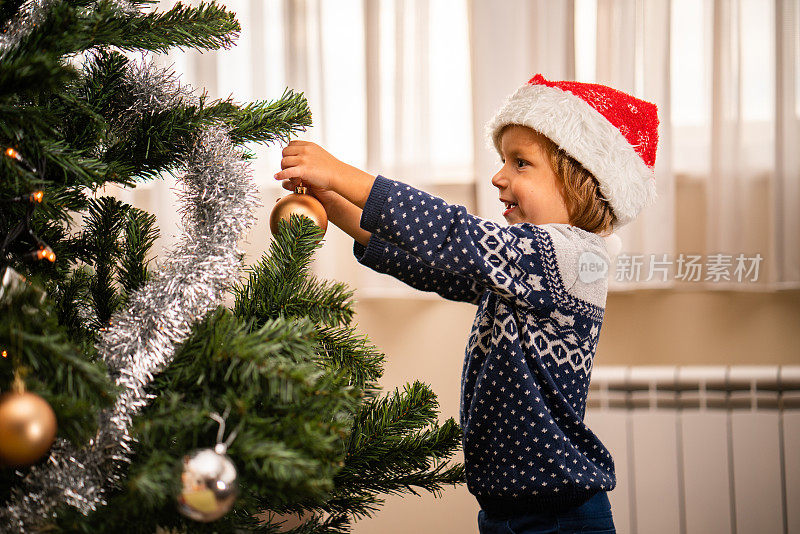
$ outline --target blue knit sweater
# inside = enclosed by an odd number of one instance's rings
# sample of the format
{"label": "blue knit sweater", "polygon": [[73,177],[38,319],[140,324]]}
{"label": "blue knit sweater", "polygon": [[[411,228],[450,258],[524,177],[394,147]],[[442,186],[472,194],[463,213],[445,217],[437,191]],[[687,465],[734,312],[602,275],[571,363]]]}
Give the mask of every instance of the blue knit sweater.
{"label": "blue knit sweater", "polygon": [[399,182],[378,175],[362,213],[361,227],[373,234],[366,248],[355,242],[354,253],[361,264],[394,277],[422,291],[434,291],[446,299],[469,302],[478,306],[467,346],[462,374],[460,418],[468,488],[486,512],[510,513],[576,506],[599,491],[615,488],[614,463],[608,451],[583,422],[591,370],[603,317],[607,287],[606,277],[590,282],[578,274],[579,260],[587,251],[609,262],[602,237],[569,225],[519,223],[507,227],[466,213],[466,209]]}

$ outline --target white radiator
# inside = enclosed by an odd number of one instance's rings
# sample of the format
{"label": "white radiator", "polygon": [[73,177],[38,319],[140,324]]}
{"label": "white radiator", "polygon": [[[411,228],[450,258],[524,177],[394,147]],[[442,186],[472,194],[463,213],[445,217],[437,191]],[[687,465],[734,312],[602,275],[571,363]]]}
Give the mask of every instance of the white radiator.
{"label": "white radiator", "polygon": [[592,372],[586,422],[609,449],[615,459],[617,486],[609,495],[618,532],[626,534],[800,534],[800,366],[714,367],[599,367]]}

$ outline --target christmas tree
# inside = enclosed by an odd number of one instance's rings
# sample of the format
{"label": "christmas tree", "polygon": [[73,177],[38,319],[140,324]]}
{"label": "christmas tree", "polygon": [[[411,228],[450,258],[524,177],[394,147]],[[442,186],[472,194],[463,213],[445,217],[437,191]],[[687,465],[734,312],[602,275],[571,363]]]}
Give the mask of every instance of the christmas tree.
{"label": "christmas tree", "polygon": [[[150,1],[0,0],[0,277],[0,532],[155,532],[158,527],[179,532],[287,532],[286,517],[299,517],[291,533],[346,532],[352,520],[377,511],[383,494],[439,490],[462,481],[463,467],[450,461],[460,442],[460,430],[452,419],[438,425],[436,397],[429,387],[417,382],[385,395],[377,389],[384,356],[353,328],[353,292],[340,283],[317,279],[308,267],[324,233],[310,219],[296,215],[281,224],[266,253],[256,264],[245,268],[236,245],[249,228],[259,204],[250,175],[246,143],[277,143],[310,125],[311,115],[303,95],[288,90],[277,100],[239,104],[230,99],[215,100],[181,85],[174,76],[146,59],[132,60],[130,52],[163,52],[175,47],[210,50],[231,46],[239,29],[233,13],[212,2],[157,12]],[[178,244],[155,261],[149,260],[158,231],[154,216],[102,193],[104,185],[131,187],[169,172],[179,178],[184,232]],[[232,296],[232,307],[220,304],[227,293]]]}

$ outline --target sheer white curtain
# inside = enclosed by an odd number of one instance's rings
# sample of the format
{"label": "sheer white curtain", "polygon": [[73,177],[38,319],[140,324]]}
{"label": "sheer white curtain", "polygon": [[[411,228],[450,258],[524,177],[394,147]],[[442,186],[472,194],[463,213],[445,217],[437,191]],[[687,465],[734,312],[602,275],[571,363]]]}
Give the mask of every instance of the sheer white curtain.
{"label": "sheer white curtain", "polygon": [[[800,0],[672,0],[672,32],[674,44],[671,87],[673,96],[674,170],[687,183],[699,184],[705,195],[704,212],[698,214],[697,231],[703,233],[706,254],[731,273],[730,279],[709,280],[703,289],[740,290],[772,290],[800,288],[800,161],[796,152],[800,144],[800,21]],[[741,283],[734,274],[741,263],[751,270],[759,265],[758,283]]]}
{"label": "sheer white curtain", "polygon": [[771,199],[775,208],[773,219],[775,228],[773,238],[775,254],[771,279],[778,288],[800,288],[800,150],[800,54],[800,0],[777,0],[775,11],[776,35],[776,82],[775,95],[776,127],[774,191]]}
{"label": "sheer white curtain", "polygon": [[573,79],[575,75],[574,30],[573,2],[553,2],[545,0],[510,0],[500,3],[489,0],[472,0],[470,4],[470,27],[472,58],[472,84],[474,119],[475,173],[477,177],[479,215],[504,223],[497,191],[489,181],[499,167],[500,161],[494,148],[489,146],[484,131],[484,126],[491,118],[507,96],[539,71],[549,79]]}
{"label": "sheer white curtain", "polygon": [[[500,162],[484,138],[484,125],[507,95],[539,71],[549,79],[606,83],[658,104],[661,123],[655,172],[659,201],[618,232],[623,246],[609,274],[611,291],[674,287],[703,289],[756,290],[800,287],[800,157],[799,0],[285,0],[226,0],[242,24],[241,36],[233,49],[211,53],[179,52],[162,57],[191,84],[206,88],[213,97],[233,96],[237,101],[277,98],[287,86],[306,93],[315,125],[301,137],[318,142],[346,162],[417,185],[454,201],[475,204],[478,215],[502,222],[497,195],[489,181]],[[324,247],[317,254],[314,269],[323,276],[349,282],[363,296],[429,297],[355,264],[347,236],[331,225]],[[245,248],[254,260],[268,245],[267,215],[275,199],[285,193],[271,179],[279,164],[280,148],[253,147],[258,157],[253,164],[266,204]],[[168,244],[175,217],[169,179],[137,191],[138,204],[157,213]],[[688,208],[677,203],[676,184],[695,184],[703,198],[696,212],[678,219]],[[701,237],[698,250],[678,250],[677,229]],[[759,268],[757,283],[751,282],[754,265]],[[173,0],[162,0],[162,7],[169,8]]]}
{"label": "sheer white curtain", "polygon": [[[712,72],[712,100],[710,124],[710,169],[708,185],[708,249],[751,255],[760,252],[765,258],[763,263],[765,283],[774,289],[800,287],[800,186],[800,166],[798,162],[800,97],[798,91],[798,72],[799,50],[798,1],[758,2],[754,0],[731,2],[716,0],[709,9],[713,25]],[[725,286],[737,287],[733,282]]]}
{"label": "sheer white curtain", "polygon": [[[317,79],[322,92],[308,94],[320,143],[338,157],[375,174],[379,173],[434,191],[441,185],[463,190],[472,188],[471,99],[469,91],[469,53],[466,17],[466,0],[387,0],[334,2],[329,0],[289,0],[288,10],[307,14],[305,18],[288,16],[285,30],[295,37],[293,53],[298,64],[317,64],[316,69],[306,69],[306,79],[288,77],[289,87],[307,91]],[[358,266],[352,255],[352,239],[334,227],[327,237],[326,245],[316,254],[315,268],[321,275],[349,282],[358,292],[359,297],[399,297],[431,298],[391,278]],[[316,12],[319,34],[316,38],[309,32],[308,12]],[[345,103],[346,93],[356,93],[356,98]],[[316,39],[317,47],[306,45]],[[342,46],[344,41],[349,42],[349,49]]]}

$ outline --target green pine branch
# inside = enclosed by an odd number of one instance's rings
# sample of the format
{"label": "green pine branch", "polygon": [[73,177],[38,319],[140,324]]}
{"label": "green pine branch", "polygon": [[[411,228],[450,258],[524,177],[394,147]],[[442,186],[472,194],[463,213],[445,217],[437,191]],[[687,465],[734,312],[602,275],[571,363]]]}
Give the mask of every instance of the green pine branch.
{"label": "green pine branch", "polygon": [[374,444],[383,438],[401,436],[407,433],[422,429],[436,420],[438,404],[435,393],[427,386],[420,382],[405,385],[402,392],[398,388],[391,394],[368,403],[360,413],[356,421],[359,431],[351,436],[348,448],[349,454],[348,462],[352,465],[357,465],[360,460],[362,453],[370,453]]}
{"label": "green pine branch", "polygon": [[42,52],[37,52],[27,56],[17,57],[7,60],[0,61],[0,99],[14,97],[32,92],[39,94],[55,91],[77,78],[77,73],[73,67],[64,64],[57,58]]}
{"label": "green pine branch", "polygon": [[306,316],[318,323],[329,325],[346,325],[351,321],[354,313],[353,306],[353,291],[342,283],[330,281],[322,281],[313,276],[309,276],[300,282],[295,293],[281,303],[282,312],[289,316]]}
{"label": "green pine branch", "polygon": [[178,3],[167,12],[153,12],[146,14],[115,18],[110,26],[104,27],[104,35],[95,37],[95,44],[101,45],[105,44],[112,45],[125,50],[146,50],[167,52],[171,47],[212,50],[222,48],[229,48],[237,37],[241,28],[234,13],[227,11],[225,7],[212,2],[202,2],[196,6],[185,5]]}
{"label": "green pine branch", "polygon": [[279,141],[288,142],[291,136],[311,125],[311,113],[303,93],[295,93],[287,88],[281,97],[274,101],[257,101],[241,106],[237,106],[230,101],[219,102],[212,106],[212,111],[223,119],[229,129],[229,135],[234,143],[241,144],[252,141],[261,143]]}
{"label": "green pine branch", "polygon": [[82,238],[84,260],[93,266],[94,271],[90,284],[90,291],[93,307],[96,317],[95,327],[102,327],[121,306],[122,298],[116,286],[117,265],[115,260],[120,256],[121,248],[118,240],[130,207],[113,197],[101,197],[90,200]]}
{"label": "green pine branch", "polygon": [[[98,151],[99,147],[114,141],[109,123],[126,115],[126,110],[132,105],[132,97],[126,83],[125,78],[130,61],[124,54],[100,49],[92,52],[84,62],[80,79],[69,88],[69,92],[61,94],[59,99],[54,99],[54,111],[60,115],[68,115],[67,120],[60,129],[64,137],[71,140],[71,145],[86,150]],[[73,110],[72,114],[66,114],[67,110]]]}
{"label": "green pine branch", "polygon": [[159,234],[156,224],[156,216],[132,207],[128,210],[123,230],[124,234],[119,261],[119,280],[124,292],[126,299],[149,279],[148,264],[147,256]]}
{"label": "green pine branch", "polygon": [[230,47],[241,29],[234,14],[213,2],[203,2],[196,6],[186,6],[179,3],[167,12],[132,13],[121,10],[115,3],[108,0],[95,2],[65,2],[53,4],[42,22],[15,46],[7,49],[4,55],[6,59],[14,59],[22,56],[32,50],[37,50],[60,56],[75,54],[92,48],[113,46],[123,50],[145,50],[165,52],[172,48],[216,49]]}
{"label": "green pine branch", "polygon": [[463,482],[463,465],[446,463],[460,444],[461,430],[451,418],[440,427],[436,424],[438,401],[429,387],[418,381],[384,397],[367,401],[354,422],[344,467],[337,475],[337,496],[326,504],[329,510],[347,511],[356,517],[369,516],[382,504],[381,494],[417,493],[417,488],[438,494],[444,486]]}
{"label": "green pine branch", "polygon": [[384,355],[371,345],[367,337],[358,335],[349,327],[323,327],[318,329],[316,333],[321,349],[321,361],[327,368],[342,370],[348,374],[353,385],[369,394],[376,387],[376,382],[383,374],[383,365]]}
{"label": "green pine branch", "polygon": [[104,152],[102,160],[109,164],[115,164],[120,168],[127,168],[129,176],[145,179],[156,177],[159,173],[171,169],[177,165],[176,156],[186,154],[189,150],[206,122],[196,106],[179,107],[144,115],[137,124],[133,124],[124,137],[118,137]]}
{"label": "green pine branch", "polygon": [[[340,374],[323,372],[313,361],[315,356],[314,325],[307,321],[277,319],[254,331],[222,307],[204,318],[177,352],[173,364],[156,376],[148,390],[157,397],[135,420],[133,430],[137,439],[135,459],[127,479],[112,498],[110,505],[92,517],[95,528],[111,518],[131,517],[145,509],[147,518],[140,518],[137,524],[144,532],[157,526],[194,525],[175,513],[174,499],[182,455],[195,448],[214,446],[218,424],[209,418],[209,413],[229,411],[226,436],[236,428],[238,434],[227,453],[236,461],[241,486],[246,489],[246,494],[237,504],[237,509],[214,525],[224,532],[233,525],[254,524],[252,517],[262,509],[266,500],[275,509],[300,501],[324,502],[334,487],[333,479],[344,460],[343,440],[347,437],[360,396]],[[67,526],[70,517],[68,513],[62,518]]]}
{"label": "green pine branch", "polygon": [[[272,240],[268,251],[257,264],[249,268],[249,274],[247,282],[234,288],[236,298],[233,310],[236,316],[253,318],[256,324],[260,324],[269,319],[280,316],[296,316],[301,309],[297,305],[296,294],[306,286],[313,251],[320,246],[321,231],[309,218],[293,214],[288,222],[281,220],[277,233]],[[322,311],[319,316],[325,316]]]}
{"label": "green pine branch", "polygon": [[63,280],[51,289],[55,305],[58,321],[69,333],[69,338],[77,342],[90,342],[94,341],[96,333],[86,322],[84,318],[90,315],[92,307],[90,290],[91,274],[86,268],[82,267],[69,272]]}

